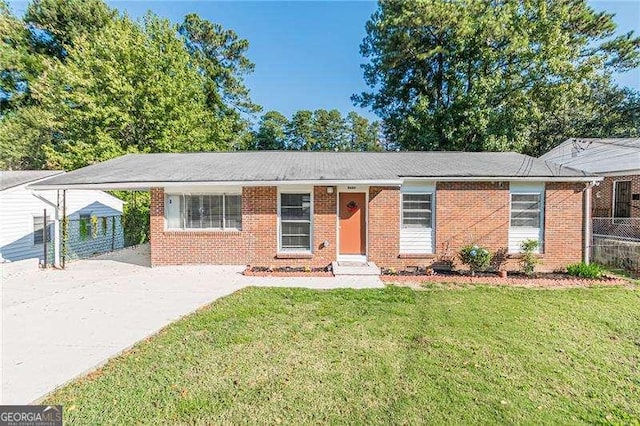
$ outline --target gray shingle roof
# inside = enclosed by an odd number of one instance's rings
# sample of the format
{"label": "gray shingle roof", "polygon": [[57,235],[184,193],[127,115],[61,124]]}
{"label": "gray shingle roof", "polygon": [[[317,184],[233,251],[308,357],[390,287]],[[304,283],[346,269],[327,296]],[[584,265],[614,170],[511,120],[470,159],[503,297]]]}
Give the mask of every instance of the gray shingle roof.
{"label": "gray shingle roof", "polygon": [[133,154],[83,168],[50,179],[33,186],[112,184],[114,188],[121,184],[143,183],[218,182],[330,181],[398,180],[404,177],[488,177],[563,178],[585,177],[584,173],[573,170],[554,171],[542,161],[522,154],[503,152],[387,152],[381,153],[363,152],[246,151],[242,152],[189,153]]}
{"label": "gray shingle roof", "polygon": [[638,172],[640,168],[640,138],[598,139],[580,139],[572,138],[564,142],[557,147],[540,157],[540,159],[545,161],[552,167],[562,167],[575,169],[594,174],[618,173],[627,171]]}
{"label": "gray shingle roof", "polygon": [[25,170],[23,171],[0,171],[0,191],[48,177],[63,173],[63,171],[35,170]]}

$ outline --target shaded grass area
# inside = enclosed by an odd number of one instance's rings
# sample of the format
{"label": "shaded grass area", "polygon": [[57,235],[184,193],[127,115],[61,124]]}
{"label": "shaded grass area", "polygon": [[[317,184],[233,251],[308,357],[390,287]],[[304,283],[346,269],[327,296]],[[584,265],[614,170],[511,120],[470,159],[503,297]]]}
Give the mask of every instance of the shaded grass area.
{"label": "shaded grass area", "polygon": [[631,282],[637,285],[640,285],[640,271],[632,271],[620,268],[613,267],[605,265],[600,265],[602,269],[611,275],[620,277],[628,279]]}
{"label": "shaded grass area", "polygon": [[631,289],[607,288],[556,290],[535,290],[519,288],[492,288],[479,286],[458,290],[434,289],[417,292],[406,288],[390,287],[378,290],[344,290],[324,291],[254,288],[243,290],[167,327],[159,335],[136,346],[131,352],[108,363],[103,369],[54,393],[45,402],[65,405],[65,422],[86,424],[105,423],[348,423],[370,424],[393,423],[504,423],[638,422],[640,414],[640,291]]}

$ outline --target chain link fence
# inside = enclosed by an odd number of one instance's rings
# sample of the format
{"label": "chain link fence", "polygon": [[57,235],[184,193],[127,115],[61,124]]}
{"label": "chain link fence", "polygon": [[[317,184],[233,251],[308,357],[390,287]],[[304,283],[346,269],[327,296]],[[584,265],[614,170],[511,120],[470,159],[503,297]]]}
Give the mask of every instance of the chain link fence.
{"label": "chain link fence", "polygon": [[592,241],[591,248],[592,260],[598,263],[631,271],[640,272],[640,218],[624,218],[598,217],[592,219]]}
{"label": "chain link fence", "polygon": [[[120,249],[125,247],[125,242],[122,216],[92,216],[80,218],[68,218],[59,226],[60,250],[61,261],[65,262],[80,259],[88,258],[100,254]],[[52,264],[54,260],[54,239],[51,237],[47,246],[47,263]],[[54,228],[50,223],[52,233]],[[66,226],[66,234],[64,229]]]}

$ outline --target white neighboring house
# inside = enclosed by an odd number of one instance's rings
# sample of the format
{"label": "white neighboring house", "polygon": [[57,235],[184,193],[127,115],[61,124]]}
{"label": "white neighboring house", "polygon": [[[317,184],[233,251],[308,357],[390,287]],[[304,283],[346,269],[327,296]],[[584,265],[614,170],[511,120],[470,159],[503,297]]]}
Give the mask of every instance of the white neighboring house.
{"label": "white neighboring house", "polygon": [[[58,264],[60,259],[61,247],[60,229],[63,210],[62,191],[29,189],[28,185],[50,177],[64,173],[63,171],[35,171],[0,171],[0,262],[12,262],[20,260],[35,258],[42,260],[44,256],[44,212],[46,208],[48,223],[47,229],[48,262]],[[77,257],[81,257],[100,252],[123,247],[124,242],[121,224],[123,201],[102,191],[96,190],[66,190],[66,214],[69,221],[68,231],[69,235],[68,241]],[[99,219],[100,232],[91,232],[92,215]],[[76,235],[82,226],[82,238]]]}

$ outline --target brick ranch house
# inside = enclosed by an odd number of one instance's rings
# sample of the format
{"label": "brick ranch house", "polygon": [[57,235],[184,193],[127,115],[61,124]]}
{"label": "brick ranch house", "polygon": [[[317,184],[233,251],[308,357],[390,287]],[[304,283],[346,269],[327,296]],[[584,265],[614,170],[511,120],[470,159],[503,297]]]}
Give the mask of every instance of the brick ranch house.
{"label": "brick ranch house", "polygon": [[74,189],[148,190],[151,194],[150,242],[152,266],[201,263],[214,264],[245,264],[258,266],[326,266],[334,261],[369,261],[383,267],[427,266],[448,259],[454,259],[461,246],[473,243],[507,254],[504,269],[516,269],[520,242],[534,237],[540,241],[541,270],[553,270],[581,260],[583,256],[583,242],[588,236],[588,217],[583,216],[585,195],[599,178],[569,169],[553,170],[541,160],[515,153],[401,152],[374,153],[350,152],[253,152],[154,154],[132,154],[80,169],[39,183],[36,189]]}

